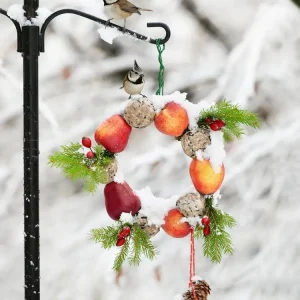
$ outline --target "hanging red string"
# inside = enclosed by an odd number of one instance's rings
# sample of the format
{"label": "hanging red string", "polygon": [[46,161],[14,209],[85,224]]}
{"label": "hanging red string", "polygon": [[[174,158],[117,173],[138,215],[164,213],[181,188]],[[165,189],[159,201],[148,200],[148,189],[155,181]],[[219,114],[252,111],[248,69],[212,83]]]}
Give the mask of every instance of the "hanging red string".
{"label": "hanging red string", "polygon": [[194,235],[194,230],[192,227],[190,237],[190,273],[189,284],[189,288],[191,288],[193,295],[195,300],[198,300],[193,284],[193,280],[192,279],[195,275],[195,252]]}

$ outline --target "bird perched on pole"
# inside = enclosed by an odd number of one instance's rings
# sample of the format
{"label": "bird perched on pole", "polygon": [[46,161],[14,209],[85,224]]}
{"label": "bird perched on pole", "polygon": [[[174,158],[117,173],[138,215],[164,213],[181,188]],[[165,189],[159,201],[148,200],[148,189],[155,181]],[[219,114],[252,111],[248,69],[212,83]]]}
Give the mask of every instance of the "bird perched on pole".
{"label": "bird perched on pole", "polygon": [[138,65],[136,61],[137,60],[134,60],[134,64],[132,69],[128,72],[124,79],[122,88],[124,88],[125,92],[129,94],[130,96],[129,98],[130,100],[132,95],[142,95],[144,98],[145,96],[141,94],[142,91],[145,83],[143,71]]}
{"label": "bird perched on pole", "polygon": [[126,23],[126,19],[135,13],[141,15],[141,11],[151,11],[153,10],[142,8],[140,8],[136,6],[130,2],[126,0],[103,0],[105,9],[105,13],[111,18],[107,21],[107,25],[111,20],[116,19],[124,19],[124,27],[123,29],[125,30]]}

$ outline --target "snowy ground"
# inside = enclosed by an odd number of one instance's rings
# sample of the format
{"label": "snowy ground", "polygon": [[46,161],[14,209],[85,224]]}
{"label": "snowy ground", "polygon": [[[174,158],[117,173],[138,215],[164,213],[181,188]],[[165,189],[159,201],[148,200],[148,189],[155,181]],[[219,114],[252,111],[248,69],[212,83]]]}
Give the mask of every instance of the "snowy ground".
{"label": "snowy ground", "polygon": [[[128,19],[128,27],[158,38],[162,30],[147,29],[145,23],[152,21],[161,21],[170,25],[172,36],[164,55],[166,69],[166,94],[178,90],[187,92],[190,100],[196,102],[202,99],[214,101],[224,97],[260,114],[263,124],[261,131],[251,131],[243,140],[227,145],[226,178],[222,191],[221,207],[237,218],[238,226],[231,232],[236,250],[234,257],[225,258],[220,265],[213,265],[201,255],[201,243],[197,244],[197,274],[208,281],[212,289],[210,300],[240,300],[257,299],[266,300],[299,299],[300,246],[299,225],[300,159],[298,153],[300,142],[299,98],[300,92],[300,11],[289,0],[182,0],[134,0],[137,5],[154,9],[154,13],[145,13]],[[92,135],[97,125],[114,111],[125,98],[118,86],[135,58],[145,71],[147,83],[144,93],[151,95],[156,89],[157,55],[155,46],[120,37],[111,45],[101,41],[98,32],[98,25],[75,16],[61,16],[54,21],[47,33],[46,52],[40,56],[40,114],[41,222],[41,292],[43,300],[116,300],[121,299],[170,300],[187,289],[189,239],[175,240],[161,233],[156,239],[161,253],[157,261],[150,263],[146,261],[136,270],[125,265],[123,274],[118,282],[111,268],[114,253],[104,251],[87,239],[89,230],[110,223],[104,210],[102,188],[92,197],[82,191],[82,186],[66,180],[58,171],[47,166],[47,156],[63,144],[78,140],[84,135]],[[22,62],[20,54],[15,52],[15,29],[5,18],[0,16],[0,187],[1,191],[0,210],[0,295],[3,300],[21,300],[23,296],[22,103]],[[184,192],[191,184],[188,174],[189,161],[181,151],[179,144],[149,128],[133,132],[127,151],[119,156],[119,161],[128,182],[137,190],[148,185],[157,196],[167,197]],[[104,18],[101,1],[41,0],[39,5],[54,11],[63,7],[77,8]],[[6,9],[11,5],[22,1],[1,0],[1,8]]]}

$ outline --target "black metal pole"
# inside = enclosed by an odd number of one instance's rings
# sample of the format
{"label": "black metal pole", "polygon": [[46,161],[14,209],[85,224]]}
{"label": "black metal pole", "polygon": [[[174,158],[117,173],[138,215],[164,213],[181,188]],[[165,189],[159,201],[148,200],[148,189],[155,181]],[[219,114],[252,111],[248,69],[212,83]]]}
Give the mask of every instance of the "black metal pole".
{"label": "black metal pole", "polygon": [[[39,133],[38,76],[38,59],[40,51],[44,53],[44,39],[46,29],[51,20],[62,14],[69,13],[78,15],[102,24],[106,24],[106,21],[85,13],[71,9],[65,9],[55,12],[47,18],[40,31],[39,27],[34,25],[21,27],[17,21],[9,17],[6,11],[0,8],[0,14],[9,18],[14,24],[17,30],[18,44],[17,51],[23,53],[23,73],[24,99],[23,106],[24,128],[23,150],[24,160],[24,247],[25,269],[25,300],[40,300],[40,256],[39,233]],[[25,17],[29,20],[36,17],[36,11],[39,7],[39,0],[24,0],[23,8]],[[171,35],[169,27],[165,24],[157,22],[158,23],[148,23],[147,27],[160,27],[164,29],[166,34],[164,38],[160,39],[161,44],[167,43]],[[156,45],[156,40],[126,29],[125,33],[136,38]],[[111,23],[107,25],[123,32],[123,28],[117,25]]]}
{"label": "black metal pole", "polygon": [[[23,142],[24,160],[24,245],[25,267],[25,300],[40,300],[40,267],[39,234],[39,132],[38,77],[39,36],[39,26],[22,26],[22,32],[23,69],[24,99],[24,105],[23,109],[24,119],[24,138]],[[39,5],[38,1],[34,1],[24,0],[24,4],[25,16],[29,19],[35,17],[35,12]]]}
{"label": "black metal pole", "polygon": [[25,11],[25,17],[28,19],[34,18],[36,15],[36,11],[39,7],[39,0],[24,0],[24,3],[23,8]]}

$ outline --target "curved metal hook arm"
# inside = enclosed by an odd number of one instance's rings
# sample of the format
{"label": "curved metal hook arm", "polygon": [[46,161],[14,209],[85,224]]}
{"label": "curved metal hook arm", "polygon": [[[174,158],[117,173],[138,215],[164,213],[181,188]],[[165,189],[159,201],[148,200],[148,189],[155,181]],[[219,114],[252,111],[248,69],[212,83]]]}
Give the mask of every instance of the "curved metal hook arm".
{"label": "curved metal hook arm", "polygon": [[16,28],[17,32],[17,50],[18,52],[22,52],[22,31],[19,23],[11,18],[7,15],[7,11],[4,10],[0,8],[0,14],[4,15],[5,16],[13,22]]}
{"label": "curved metal hook arm", "polygon": [[[123,27],[117,25],[112,23],[108,23],[104,20],[83,12],[71,9],[63,9],[57,11],[52,14],[47,18],[42,26],[40,34],[40,52],[44,52],[45,48],[44,43],[45,32],[50,22],[56,17],[60,15],[69,13],[70,14],[74,14],[91,20],[101,24],[106,25],[111,28],[115,28],[120,31],[127,35],[132,36],[133,38],[148,42],[152,44],[156,44],[156,40],[132,31],[127,29],[123,30]],[[157,22],[158,23],[148,23],[146,27],[160,27],[164,29],[166,33],[165,37],[161,40],[160,44],[165,44],[170,39],[171,33],[170,28],[166,24]]]}

